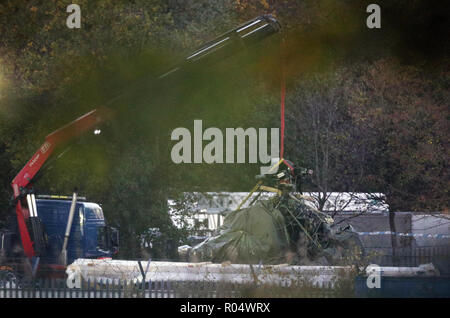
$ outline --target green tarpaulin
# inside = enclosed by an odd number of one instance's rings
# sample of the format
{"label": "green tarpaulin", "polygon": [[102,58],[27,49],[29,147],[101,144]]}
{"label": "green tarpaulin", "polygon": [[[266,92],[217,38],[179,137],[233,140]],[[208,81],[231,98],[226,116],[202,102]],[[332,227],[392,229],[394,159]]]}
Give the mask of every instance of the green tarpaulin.
{"label": "green tarpaulin", "polygon": [[350,227],[342,228],[333,226],[333,219],[321,212],[306,205],[300,200],[294,197],[290,198],[284,197],[284,199],[269,200],[259,201],[250,207],[231,212],[225,217],[224,222],[217,235],[207,239],[190,250],[189,257],[191,261],[205,261],[220,262],[229,261],[233,263],[255,264],[260,263],[266,264],[287,263],[308,265],[312,264],[327,265],[336,265],[350,260],[353,262],[362,256],[362,246],[358,236]]}
{"label": "green tarpaulin", "polygon": [[225,218],[219,234],[208,239],[193,248],[193,254],[201,260],[224,261],[252,263],[267,262],[275,261],[282,258],[288,246],[288,238],[285,225],[284,218],[280,211],[271,207],[269,201],[260,201],[251,207],[231,212]]}

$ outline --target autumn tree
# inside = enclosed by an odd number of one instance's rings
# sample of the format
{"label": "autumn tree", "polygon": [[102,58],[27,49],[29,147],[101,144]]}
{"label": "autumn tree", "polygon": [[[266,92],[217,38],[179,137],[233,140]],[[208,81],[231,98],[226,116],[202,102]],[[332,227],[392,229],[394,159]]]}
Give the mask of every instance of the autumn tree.
{"label": "autumn tree", "polygon": [[350,93],[350,113],[363,141],[371,144],[371,159],[369,169],[364,175],[369,188],[385,189],[388,195],[388,200],[393,210],[414,211],[448,210],[448,184],[449,177],[447,159],[449,154],[448,101],[448,70],[420,68],[412,65],[401,65],[397,60],[387,59],[366,65],[363,71],[353,81]]}

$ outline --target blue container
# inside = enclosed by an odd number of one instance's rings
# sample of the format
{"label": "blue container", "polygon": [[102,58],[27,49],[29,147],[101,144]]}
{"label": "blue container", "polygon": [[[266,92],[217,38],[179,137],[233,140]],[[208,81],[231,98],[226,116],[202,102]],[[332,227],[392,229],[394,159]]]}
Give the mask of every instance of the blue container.
{"label": "blue container", "polygon": [[381,277],[381,284],[380,288],[368,288],[366,283],[367,277],[360,276],[355,279],[355,296],[363,298],[450,298],[450,276],[425,277]]}

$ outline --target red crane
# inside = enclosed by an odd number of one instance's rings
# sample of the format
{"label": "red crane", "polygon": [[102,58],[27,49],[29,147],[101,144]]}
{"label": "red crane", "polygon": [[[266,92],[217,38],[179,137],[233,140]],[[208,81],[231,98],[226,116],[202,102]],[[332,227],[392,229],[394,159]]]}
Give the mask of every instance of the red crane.
{"label": "red crane", "polygon": [[42,145],[12,181],[13,194],[16,205],[15,209],[17,216],[19,230],[25,255],[29,258],[37,255],[35,243],[40,235],[38,227],[35,222],[31,222],[32,226],[34,241],[31,238],[27,225],[27,221],[37,217],[36,211],[34,211],[33,204],[29,205],[28,202],[24,202],[26,197],[31,191],[33,180],[36,175],[57,147],[67,143],[91,130],[98,129],[100,125],[109,117],[109,112],[102,108],[98,108],[91,111],[73,121],[48,135]]}

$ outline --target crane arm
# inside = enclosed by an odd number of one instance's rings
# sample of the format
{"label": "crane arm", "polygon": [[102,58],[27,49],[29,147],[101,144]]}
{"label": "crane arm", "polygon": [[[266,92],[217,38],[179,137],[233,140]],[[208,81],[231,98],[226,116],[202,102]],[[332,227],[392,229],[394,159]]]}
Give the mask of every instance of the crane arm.
{"label": "crane arm", "polygon": [[35,248],[26,224],[29,217],[37,216],[30,212],[30,207],[21,200],[28,194],[33,182],[33,179],[48,159],[50,158],[56,147],[74,140],[88,131],[95,129],[106,120],[110,114],[105,108],[99,108],[91,111],[53,132],[46,137],[44,142],[37,151],[12,181],[13,195],[16,205],[16,211],[19,230],[25,255],[30,258],[36,255]]}

